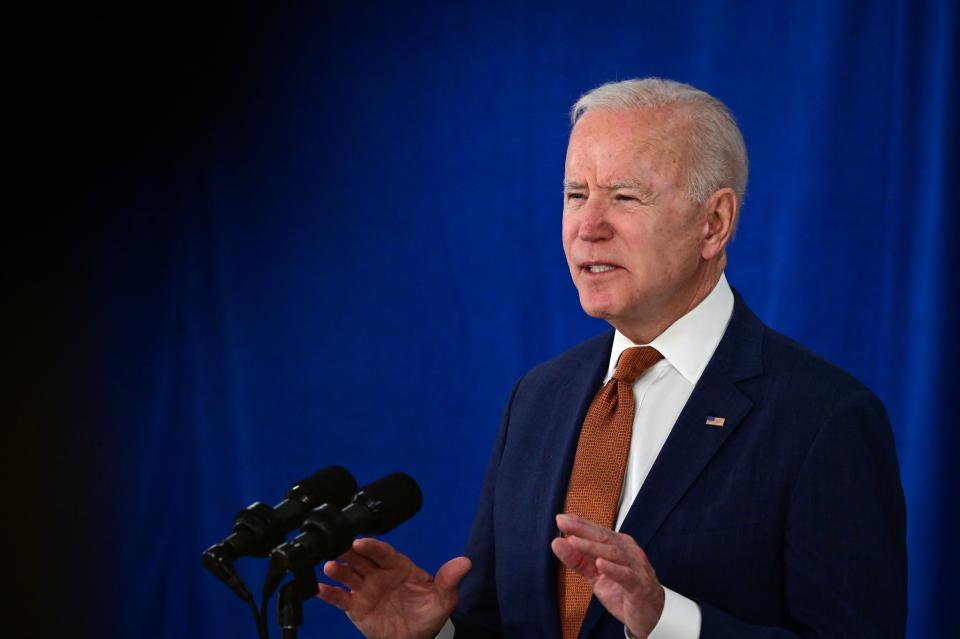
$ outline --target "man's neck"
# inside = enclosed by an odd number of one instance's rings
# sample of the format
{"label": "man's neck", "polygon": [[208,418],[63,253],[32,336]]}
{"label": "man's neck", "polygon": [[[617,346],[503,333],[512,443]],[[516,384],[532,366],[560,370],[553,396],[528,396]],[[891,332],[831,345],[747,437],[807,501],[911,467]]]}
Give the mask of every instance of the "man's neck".
{"label": "man's neck", "polygon": [[702,277],[689,293],[678,299],[676,304],[660,317],[654,318],[647,322],[628,323],[620,322],[611,324],[635,344],[648,344],[661,334],[675,322],[695,308],[711,293],[718,283],[723,272],[723,263],[721,262]]}

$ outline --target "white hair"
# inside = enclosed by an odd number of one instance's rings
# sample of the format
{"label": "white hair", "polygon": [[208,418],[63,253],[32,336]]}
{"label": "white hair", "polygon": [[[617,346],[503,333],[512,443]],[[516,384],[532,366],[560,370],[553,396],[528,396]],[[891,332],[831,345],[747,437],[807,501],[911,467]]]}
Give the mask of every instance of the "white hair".
{"label": "white hair", "polygon": [[572,126],[589,110],[607,110],[620,111],[648,108],[680,107],[678,114],[690,125],[687,150],[689,160],[686,169],[687,197],[702,205],[717,189],[728,187],[735,191],[739,204],[744,200],[748,174],[748,160],[744,140],[732,114],[722,102],[705,92],[683,83],[654,77],[606,83],[584,94],[572,107],[570,116]]}

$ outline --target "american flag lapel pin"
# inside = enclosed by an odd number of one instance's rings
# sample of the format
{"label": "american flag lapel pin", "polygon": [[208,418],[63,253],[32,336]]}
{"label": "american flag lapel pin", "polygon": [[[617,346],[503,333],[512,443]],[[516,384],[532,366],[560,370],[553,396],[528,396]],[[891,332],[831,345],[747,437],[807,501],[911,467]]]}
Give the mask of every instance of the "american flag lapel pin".
{"label": "american flag lapel pin", "polygon": [[705,423],[709,426],[718,427],[722,428],[725,423],[725,418],[716,416],[708,416]]}

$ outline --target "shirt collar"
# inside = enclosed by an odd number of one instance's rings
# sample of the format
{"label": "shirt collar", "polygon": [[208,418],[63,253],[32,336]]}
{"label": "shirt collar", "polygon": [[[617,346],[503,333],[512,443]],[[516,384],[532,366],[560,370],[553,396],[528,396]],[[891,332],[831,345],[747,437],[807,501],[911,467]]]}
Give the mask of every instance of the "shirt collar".
{"label": "shirt collar", "polygon": [[[723,273],[720,279],[708,296],[686,314],[677,320],[649,344],[661,353],[666,361],[693,385],[697,383],[718,345],[731,318],[734,304],[733,293]],[[619,356],[626,348],[643,345],[634,343],[617,329],[614,337],[608,370],[607,379],[612,377]]]}

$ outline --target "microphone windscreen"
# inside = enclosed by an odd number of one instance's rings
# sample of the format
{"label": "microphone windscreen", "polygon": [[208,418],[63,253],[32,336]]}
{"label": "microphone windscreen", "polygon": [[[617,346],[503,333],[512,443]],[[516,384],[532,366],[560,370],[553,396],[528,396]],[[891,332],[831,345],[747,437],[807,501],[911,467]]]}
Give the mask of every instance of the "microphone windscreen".
{"label": "microphone windscreen", "polygon": [[365,533],[375,535],[384,534],[415,515],[422,507],[422,494],[418,485],[412,477],[404,473],[394,473],[363,487],[355,497],[354,502],[363,505],[373,516]]}
{"label": "microphone windscreen", "polygon": [[357,491],[357,484],[352,474],[342,466],[331,466],[321,470],[300,481],[287,492],[286,498],[298,501],[310,509],[317,507],[325,503],[341,508],[348,504]]}

